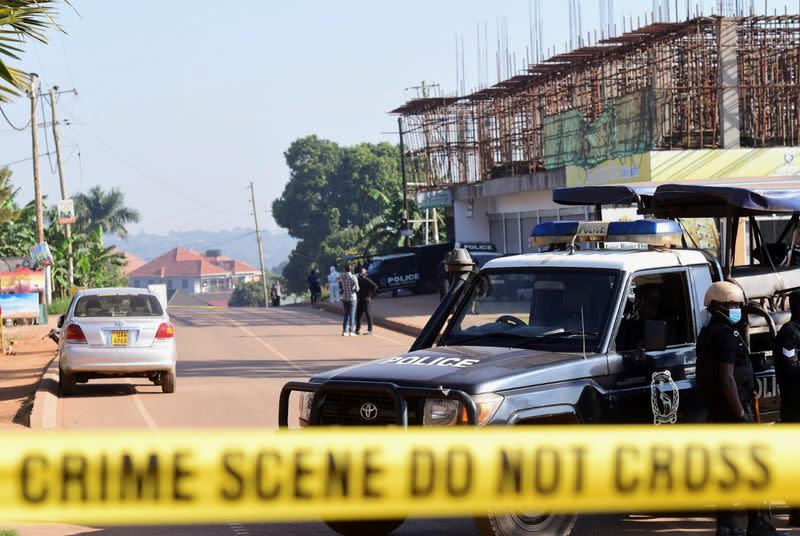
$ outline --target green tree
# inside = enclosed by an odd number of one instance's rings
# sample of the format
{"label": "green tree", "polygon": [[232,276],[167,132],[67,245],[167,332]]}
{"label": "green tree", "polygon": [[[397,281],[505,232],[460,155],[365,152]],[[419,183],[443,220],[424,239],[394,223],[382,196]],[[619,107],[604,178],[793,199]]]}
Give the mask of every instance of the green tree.
{"label": "green tree", "polygon": [[289,289],[294,292],[304,291],[309,270],[316,267],[323,274],[331,264],[338,263],[345,254],[360,254],[390,240],[366,242],[364,229],[387,212],[385,201],[374,195],[374,191],[391,193],[399,190],[401,183],[398,165],[400,152],[392,144],[361,144],[350,147],[341,147],[330,141],[310,136],[294,141],[284,155],[291,174],[282,196],[273,203],[273,214],[278,224],[287,229],[292,236],[300,239],[283,271]]}
{"label": "green tree", "polygon": [[12,172],[8,167],[0,168],[0,224],[17,219],[19,215],[19,211],[14,202],[16,191],[10,184],[10,180]]}
{"label": "green tree", "polygon": [[76,260],[75,267],[75,274],[77,282],[80,286],[97,287],[119,286],[124,284],[127,279],[121,271],[126,262],[124,254],[117,251],[114,246],[105,247],[102,238],[102,232],[100,227],[96,227],[91,233],[74,235],[78,237],[73,244],[74,255]]}
{"label": "green tree", "polygon": [[118,188],[112,188],[107,192],[98,184],[89,190],[86,194],[82,193],[75,196],[76,226],[79,231],[92,231],[99,228],[102,233],[112,233],[124,239],[128,236],[126,224],[139,222],[141,217],[137,210],[126,207],[124,203],[124,195]]}
{"label": "green tree", "polygon": [[62,29],[55,21],[56,13],[55,6],[57,0],[0,0],[0,102],[7,102],[13,96],[19,95],[18,89],[23,89],[28,83],[28,78],[24,72],[9,65],[8,60],[19,60],[23,45],[29,38],[46,44],[46,30],[52,28]]}
{"label": "green tree", "polygon": [[229,301],[228,305],[232,307],[263,307],[265,303],[264,290],[261,281],[238,284],[234,290]]}
{"label": "green tree", "polygon": [[19,190],[12,187],[10,183],[12,172],[7,168],[1,168],[0,173],[0,256],[28,256],[30,247],[35,243],[35,206],[33,200],[21,209],[16,202],[16,196]]}
{"label": "green tree", "polygon": [[278,224],[287,229],[291,236],[316,243],[321,242],[332,230],[339,220],[340,212],[330,201],[330,178],[338,169],[342,156],[342,149],[335,143],[312,136],[308,136],[294,141],[284,154],[290,173],[290,178],[281,196],[273,202],[272,208],[273,216]]}

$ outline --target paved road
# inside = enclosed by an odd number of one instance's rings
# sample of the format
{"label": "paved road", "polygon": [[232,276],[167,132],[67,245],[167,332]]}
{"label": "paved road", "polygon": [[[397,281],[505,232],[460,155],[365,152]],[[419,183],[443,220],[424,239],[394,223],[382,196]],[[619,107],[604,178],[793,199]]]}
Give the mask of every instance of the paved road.
{"label": "paved road", "polygon": [[[257,427],[274,428],[276,424],[276,407],[280,387],[288,380],[306,378],[320,371],[404,351],[411,345],[411,337],[378,328],[372,337],[341,337],[334,315],[314,311],[307,307],[287,307],[276,310],[175,309],[170,311],[176,326],[179,356],[177,392],[168,396],[144,380],[118,381],[98,381],[78,386],[77,395],[58,401],[58,425],[68,429],[95,428]],[[22,536],[59,536],[90,534],[101,536],[232,535],[331,536],[332,532],[320,522],[297,524],[246,525],[234,523],[218,526],[173,527],[169,526],[96,528],[63,526],[41,526],[17,527]],[[677,533],[714,534],[711,517],[660,517],[644,516],[588,516],[580,519],[573,534],[599,535]],[[478,536],[471,519],[450,520],[412,520],[403,525],[395,535]],[[784,516],[777,520],[782,527],[786,522]]]}

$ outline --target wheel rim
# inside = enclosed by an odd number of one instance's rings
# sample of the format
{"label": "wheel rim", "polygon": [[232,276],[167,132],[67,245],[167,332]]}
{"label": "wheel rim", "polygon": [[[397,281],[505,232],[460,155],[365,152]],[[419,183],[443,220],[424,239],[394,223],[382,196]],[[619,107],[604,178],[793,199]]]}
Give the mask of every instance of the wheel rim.
{"label": "wheel rim", "polygon": [[537,512],[526,512],[524,513],[517,513],[509,514],[514,523],[520,528],[526,530],[540,530],[548,525],[553,520],[553,513]]}

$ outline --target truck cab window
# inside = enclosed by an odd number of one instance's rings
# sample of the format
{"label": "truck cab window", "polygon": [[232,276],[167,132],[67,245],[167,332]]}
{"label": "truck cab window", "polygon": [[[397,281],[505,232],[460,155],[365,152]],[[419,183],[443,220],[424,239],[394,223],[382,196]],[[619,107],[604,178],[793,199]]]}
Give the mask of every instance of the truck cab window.
{"label": "truck cab window", "polygon": [[694,333],[686,278],[684,272],[669,272],[667,273],[642,275],[634,279],[629,289],[623,315],[615,341],[616,351],[621,352],[639,350],[643,348],[646,321],[660,321],[665,323],[667,347],[678,346],[694,342]]}

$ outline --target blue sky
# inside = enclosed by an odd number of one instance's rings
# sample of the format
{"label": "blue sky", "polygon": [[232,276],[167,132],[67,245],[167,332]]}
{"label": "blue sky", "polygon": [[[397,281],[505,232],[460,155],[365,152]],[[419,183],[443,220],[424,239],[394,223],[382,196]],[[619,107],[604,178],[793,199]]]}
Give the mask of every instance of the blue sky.
{"label": "blue sky", "polygon": [[[243,0],[231,3],[207,0],[138,1],[71,0],[79,14],[64,6],[61,21],[68,35],[52,34],[49,46],[28,46],[21,67],[39,74],[45,90],[54,85],[79,89],[79,98],[64,94],[59,101],[60,116],[73,122],[62,129],[68,186],[73,193],[97,184],[120,187],[126,194],[129,204],[142,212],[143,222],[132,229],[159,233],[171,230],[224,229],[252,225],[247,184],[254,180],[261,220],[275,229],[267,210],[289,177],[282,154],[292,140],[311,133],[345,144],[396,140],[396,119],[386,113],[416,93],[404,90],[423,81],[437,82],[446,93],[456,90],[456,35],[464,37],[467,88],[477,85],[476,25],[488,25],[491,59],[495,51],[497,18],[508,18],[510,51],[516,52],[519,64],[529,41],[528,0],[406,0],[402,3],[373,0],[310,1]],[[562,50],[569,37],[567,0],[543,1],[544,45]],[[0,119],[0,165],[30,157],[30,134],[14,132]],[[652,0],[614,0],[615,18],[643,16],[652,9]],[[23,200],[32,198],[31,162],[11,166]],[[44,192],[53,200],[58,196],[58,178],[45,157],[41,166]],[[582,1],[583,33],[598,26],[599,0]],[[2,107],[17,124],[25,124],[29,104],[23,98]],[[784,1],[770,0],[769,7],[783,9]],[[46,151],[45,137],[40,135],[41,152]],[[787,0],[796,13],[798,0]]]}

